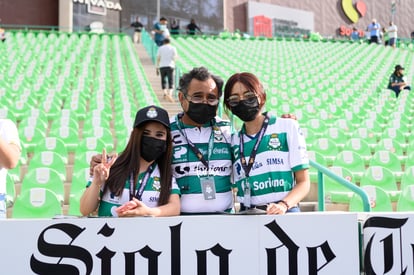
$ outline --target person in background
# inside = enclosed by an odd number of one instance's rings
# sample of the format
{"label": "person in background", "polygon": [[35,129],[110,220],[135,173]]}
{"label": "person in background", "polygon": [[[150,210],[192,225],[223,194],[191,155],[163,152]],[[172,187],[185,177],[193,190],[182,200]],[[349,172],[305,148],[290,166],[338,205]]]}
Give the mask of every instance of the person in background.
{"label": "person in background", "polygon": [[171,31],[170,32],[171,35],[176,35],[180,34],[180,27],[179,20],[174,19],[171,24],[170,27]]}
{"label": "person in background", "polygon": [[[158,48],[156,63],[156,73],[161,76],[161,84],[164,96],[168,101],[174,102],[173,95],[174,79],[173,74],[175,67],[175,61],[178,57],[177,51],[175,47],[170,44],[170,38],[165,38],[162,46]],[[167,81],[168,83],[168,91],[167,88]]]}
{"label": "person in background", "polygon": [[107,160],[106,151],[101,156],[100,163],[93,167],[93,179],[88,183],[80,202],[80,212],[86,216],[98,210],[98,216],[117,216],[121,217],[138,216],[171,216],[178,215],[180,211],[179,191],[171,172],[172,140],[170,130],[169,117],[167,111],[159,107],[152,105],[141,109],[137,112],[130,138],[124,150],[118,157],[114,156]]}
{"label": "person in background", "polygon": [[352,39],[350,40],[357,41],[361,38],[359,38],[359,33],[356,27],[353,27],[350,38]]}
{"label": "person in background", "polygon": [[6,40],[6,33],[5,29],[4,29],[0,27],[0,41],[5,42]]}
{"label": "person in background", "polygon": [[197,31],[201,33],[203,32],[201,30],[195,22],[195,19],[191,19],[189,24],[188,24],[186,28],[187,32],[187,34],[191,35],[195,35]]}
{"label": "person in background", "polygon": [[380,35],[381,27],[379,23],[377,23],[376,19],[373,19],[371,23],[372,24],[369,24],[367,29],[370,35],[370,44],[373,43],[374,43],[378,44],[380,41]]}
{"label": "person in background", "polygon": [[262,113],[262,109],[265,105],[266,99],[266,94],[262,85],[259,80],[254,74],[247,72],[233,74],[227,81],[224,90],[224,106],[244,122],[241,130],[232,136],[233,170],[233,186],[237,191],[237,197],[241,206],[241,210],[254,208],[265,210],[267,214],[284,214],[288,212],[300,212],[299,203],[308,193],[310,189],[310,179],[308,174],[309,162],[307,155],[305,139],[296,120],[282,118],[266,112]]}
{"label": "person in background", "polygon": [[405,89],[406,90],[411,90],[411,88],[405,80],[404,77],[404,72],[405,68],[400,65],[396,65],[394,71],[391,75],[389,79],[389,83],[387,88],[393,90],[395,93],[397,98],[398,97],[401,91]]}
{"label": "person in background", "polygon": [[7,216],[6,188],[6,181],[8,170],[16,167],[21,153],[21,149],[20,140],[18,135],[18,131],[16,125],[9,119],[0,119],[0,219],[5,219]]}
{"label": "person in background", "polygon": [[168,29],[167,26],[168,21],[167,20],[165,17],[161,17],[159,21],[160,22],[155,23],[153,29],[154,34],[155,32],[154,39],[154,40],[157,46],[162,46],[165,38],[169,38],[170,34]]}
{"label": "person in background", "polygon": [[144,27],[142,23],[140,22],[140,18],[138,17],[136,17],[136,21],[131,23],[131,27],[135,28],[134,29],[134,33],[133,38],[134,43],[141,43],[141,34]]}
{"label": "person in background", "polygon": [[390,41],[389,34],[390,33],[388,33],[386,28],[384,28],[382,29],[382,33],[384,44],[384,46],[388,46]]}
{"label": "person in background", "polygon": [[388,45],[394,48],[396,48],[397,36],[398,29],[396,25],[391,21],[390,21],[388,29],[386,31],[387,35],[388,33],[389,40]]}

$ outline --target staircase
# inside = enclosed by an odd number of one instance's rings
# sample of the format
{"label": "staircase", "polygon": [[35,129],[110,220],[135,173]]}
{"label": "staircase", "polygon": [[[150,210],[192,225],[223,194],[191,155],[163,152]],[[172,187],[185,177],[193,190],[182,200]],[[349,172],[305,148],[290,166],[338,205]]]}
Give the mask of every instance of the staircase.
{"label": "staircase", "polygon": [[[176,94],[178,93],[174,93],[175,95],[174,97],[175,101],[174,103],[170,102],[163,97],[163,93],[161,87],[160,76],[156,75],[156,68],[155,64],[153,64],[151,59],[147,52],[142,44],[135,44],[136,50],[141,62],[148,79],[152,86],[155,93],[160,102],[161,106],[167,110],[170,116],[174,116],[178,113],[182,111],[182,109],[179,103]],[[178,85],[175,83],[175,87]]]}

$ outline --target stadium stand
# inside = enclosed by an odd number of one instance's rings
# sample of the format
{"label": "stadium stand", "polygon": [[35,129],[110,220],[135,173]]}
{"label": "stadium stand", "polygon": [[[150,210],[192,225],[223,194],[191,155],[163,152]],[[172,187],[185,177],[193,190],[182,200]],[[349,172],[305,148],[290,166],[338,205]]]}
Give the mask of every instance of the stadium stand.
{"label": "stadium stand", "polygon": [[[266,109],[278,114],[295,113],[306,137],[310,152],[314,152],[314,159],[329,167],[333,165],[341,167],[346,175],[345,164],[333,163],[343,151],[352,151],[362,157],[366,168],[375,164],[375,153],[386,151],[397,157],[399,165],[390,172],[396,180],[391,182],[392,188],[379,184],[380,188],[399,193],[407,164],[412,165],[414,142],[409,138],[414,128],[413,117],[414,96],[405,90],[397,100],[392,92],[385,89],[390,69],[397,64],[412,64],[414,55],[411,49],[392,49],[360,43],[339,43],[333,39],[316,42],[297,39],[286,39],[282,37],[270,39],[249,38],[234,39],[200,35],[195,37],[181,36],[174,37],[172,42],[179,52],[177,73],[188,71],[196,66],[205,66],[225,79],[236,71],[252,71],[263,81],[268,97]],[[66,172],[64,203],[64,213],[76,213],[69,205],[79,195],[78,188],[86,183],[89,160],[91,155],[102,150],[100,147],[82,152],[77,149],[87,138],[112,137],[103,143],[106,148],[112,142],[113,151],[121,152],[129,135],[136,109],[147,104],[161,104],[148,78],[130,38],[121,34],[97,34],[29,31],[11,31],[7,41],[0,46],[0,69],[6,73],[0,77],[0,101],[5,108],[0,109],[0,117],[9,117],[18,124],[24,148],[19,166],[9,172],[16,184],[16,196],[18,197],[31,160],[55,139],[58,145],[47,147],[49,151],[62,150],[60,140],[65,144]],[[111,130],[100,135],[92,129],[98,127]],[[414,72],[406,69],[406,76],[412,84]],[[372,185],[365,178],[361,176],[361,185]],[[392,163],[386,164],[388,169],[397,162],[391,158]],[[311,171],[312,182],[316,179],[316,173]]]}

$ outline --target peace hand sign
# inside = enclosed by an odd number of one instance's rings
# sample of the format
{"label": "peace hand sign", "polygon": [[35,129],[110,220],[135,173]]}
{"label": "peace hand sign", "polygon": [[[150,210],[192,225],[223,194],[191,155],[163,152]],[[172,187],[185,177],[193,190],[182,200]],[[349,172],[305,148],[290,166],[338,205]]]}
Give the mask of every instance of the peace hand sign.
{"label": "peace hand sign", "polygon": [[94,167],[94,179],[96,179],[99,181],[99,185],[102,185],[106,180],[109,177],[110,169],[115,162],[117,158],[116,154],[111,158],[108,160],[107,158],[106,149],[103,149],[102,156],[102,162]]}

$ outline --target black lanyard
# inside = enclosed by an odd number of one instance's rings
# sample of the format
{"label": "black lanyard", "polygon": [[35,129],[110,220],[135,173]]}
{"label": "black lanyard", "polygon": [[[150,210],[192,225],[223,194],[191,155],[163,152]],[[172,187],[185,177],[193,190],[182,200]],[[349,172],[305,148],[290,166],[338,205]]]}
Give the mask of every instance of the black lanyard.
{"label": "black lanyard", "polygon": [[149,180],[150,176],[152,173],[156,164],[154,163],[148,167],[143,179],[142,178],[141,184],[139,188],[135,194],[134,193],[135,186],[134,181],[134,174],[135,173],[131,172],[130,177],[130,199],[131,201],[133,197],[138,198],[136,199],[141,200],[145,187]]}
{"label": "black lanyard", "polygon": [[248,165],[247,166],[246,159],[244,153],[244,140],[243,136],[242,131],[239,132],[240,144],[240,158],[242,167],[245,173],[246,177],[249,177],[249,174],[252,167],[254,163],[258,148],[266,130],[269,123],[269,117],[266,115],[264,120],[258,137],[251,153],[250,156]]}
{"label": "black lanyard", "polygon": [[212,153],[214,145],[214,130],[212,126],[211,127],[211,133],[209,141],[208,150],[208,159],[206,160],[203,155],[200,151],[194,144],[191,140],[189,140],[185,132],[182,128],[181,124],[181,120],[182,114],[180,117],[178,114],[176,118],[177,126],[182,136],[184,136],[190,148],[196,156],[198,160],[202,162],[207,169],[209,170],[209,163],[210,157]]}

